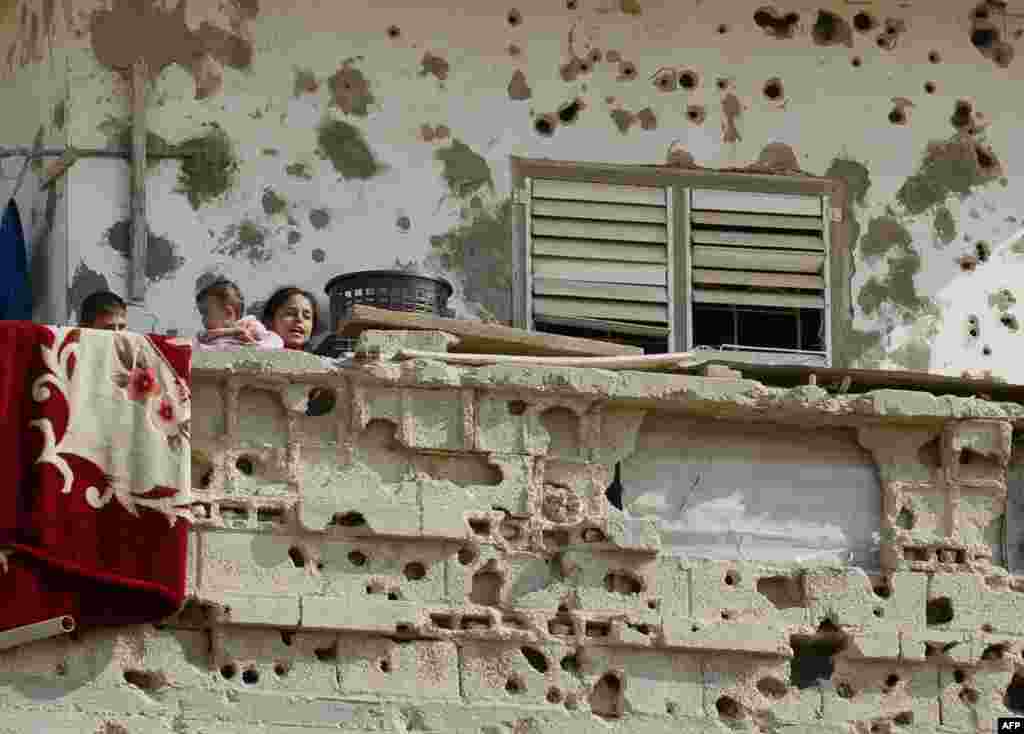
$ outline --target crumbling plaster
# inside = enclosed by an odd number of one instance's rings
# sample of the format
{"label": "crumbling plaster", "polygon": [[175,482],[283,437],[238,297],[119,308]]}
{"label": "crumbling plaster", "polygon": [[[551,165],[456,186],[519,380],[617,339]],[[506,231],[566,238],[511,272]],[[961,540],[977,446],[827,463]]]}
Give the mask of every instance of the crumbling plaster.
{"label": "crumbling plaster", "polygon": [[[149,4],[9,0],[0,30],[0,66],[23,89],[45,64],[66,74],[67,142],[77,146],[105,145],[122,131],[129,109],[122,66],[141,53],[155,66],[149,117],[153,148],[197,140],[208,153],[214,123],[231,156],[201,171],[167,158],[151,166],[148,180],[152,236],[160,240],[147,298],[131,315],[136,326],[189,333],[198,325],[188,294],[201,277],[217,270],[244,282],[250,302],[262,300],[283,278],[320,292],[329,277],[343,271],[400,264],[450,275],[457,285],[460,313],[508,318],[510,155],[576,160],[731,167],[790,168],[845,178],[851,195],[845,213],[854,234],[853,320],[837,345],[844,360],[860,365],[944,370],[987,369],[1009,379],[1020,333],[1015,313],[1020,244],[1015,142],[1017,63],[1011,59],[1017,16],[967,2],[945,2],[922,10],[893,3],[831,8],[803,3],[769,8],[753,3],[683,7],[630,1],[490,3],[456,15],[425,7],[378,3],[361,9],[261,2]],[[68,282],[48,284],[67,291],[70,316],[86,287],[104,283],[125,291],[126,263],[109,236],[128,216],[126,164],[81,159],[56,187],[69,195]]]}
{"label": "crumbling plaster", "polygon": [[[340,368],[299,352],[199,354],[194,363],[193,498],[187,603],[178,615],[155,626],[93,630],[0,653],[0,706],[14,730],[129,732],[295,731],[414,732],[651,732],[989,732],[995,717],[1024,709],[1020,577],[1008,574],[987,538],[974,532],[1004,512],[1008,466],[1015,477],[1012,435],[1024,425],[1024,406],[895,390],[839,395],[817,387],[775,388],[745,379],[558,368],[452,367],[433,361],[369,361]],[[798,521],[868,511],[878,531],[878,569],[837,557],[786,559],[756,539],[741,552],[703,559],[700,547],[681,548],[658,513],[633,511],[653,492],[675,503],[691,484],[677,481],[694,463],[705,469],[724,463],[719,484],[736,481],[738,457],[753,477],[832,464],[841,481],[812,471],[804,508],[775,507],[780,520]],[[605,499],[615,462],[635,471],[621,473],[625,511]],[[876,482],[843,482],[843,466],[875,468]],[[717,502],[699,495],[679,509],[684,517]],[[362,347],[395,343],[397,336],[368,333]],[[328,390],[334,399],[310,410],[313,389]],[[853,542],[863,537],[857,521],[843,530]]]}

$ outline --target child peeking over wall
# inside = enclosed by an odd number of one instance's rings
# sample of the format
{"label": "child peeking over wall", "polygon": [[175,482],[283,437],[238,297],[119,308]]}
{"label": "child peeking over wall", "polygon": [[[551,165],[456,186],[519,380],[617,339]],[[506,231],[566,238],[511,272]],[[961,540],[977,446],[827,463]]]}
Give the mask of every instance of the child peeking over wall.
{"label": "child peeking over wall", "polygon": [[262,349],[279,349],[285,346],[279,335],[266,329],[260,321],[251,316],[242,317],[244,302],[240,289],[230,280],[219,278],[199,292],[196,298],[197,308],[202,316],[205,329],[197,335],[196,346],[199,351],[221,351],[248,347]]}

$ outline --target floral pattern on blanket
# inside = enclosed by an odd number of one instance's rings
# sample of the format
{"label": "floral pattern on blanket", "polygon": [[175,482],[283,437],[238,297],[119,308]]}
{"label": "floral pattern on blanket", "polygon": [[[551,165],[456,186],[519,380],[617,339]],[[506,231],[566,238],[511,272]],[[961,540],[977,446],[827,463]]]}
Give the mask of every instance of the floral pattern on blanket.
{"label": "floral pattern on blanket", "polygon": [[[53,338],[51,344],[40,344],[44,371],[32,382],[32,398],[43,405],[42,417],[30,423],[43,434],[43,450],[35,462],[51,464],[62,475],[62,494],[71,493],[75,475],[68,458],[87,462],[92,477],[103,477],[86,488],[85,501],[97,511],[114,499],[134,516],[143,508],[163,513],[172,525],[178,517],[189,518],[190,484],[190,418],[191,398],[189,388],[151,341],[141,334],[47,327]],[[66,420],[62,410],[47,408],[52,399],[66,406]]]}

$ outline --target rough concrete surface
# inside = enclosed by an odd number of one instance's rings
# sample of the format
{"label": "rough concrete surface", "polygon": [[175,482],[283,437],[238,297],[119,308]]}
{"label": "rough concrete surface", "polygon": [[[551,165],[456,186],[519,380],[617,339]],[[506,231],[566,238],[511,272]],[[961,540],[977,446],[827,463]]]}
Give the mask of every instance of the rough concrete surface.
{"label": "rough concrete surface", "polygon": [[[750,380],[573,369],[454,368],[430,361],[384,362],[402,338],[445,340],[444,335],[366,335],[363,362],[345,367],[301,353],[234,352],[198,355],[194,363],[194,509],[187,602],[180,613],[156,626],[84,630],[77,636],[35,643],[0,654],[0,708],[11,731],[182,732],[455,732],[459,734],[586,732],[982,732],[999,716],[1024,713],[1020,597],[1024,582],[1005,569],[1005,527],[1020,528],[1018,500],[1007,517],[1007,484],[1020,485],[1012,435],[1024,418],[1022,406],[899,390],[837,396],[819,388],[772,388]],[[786,475],[797,491],[779,502]]]}

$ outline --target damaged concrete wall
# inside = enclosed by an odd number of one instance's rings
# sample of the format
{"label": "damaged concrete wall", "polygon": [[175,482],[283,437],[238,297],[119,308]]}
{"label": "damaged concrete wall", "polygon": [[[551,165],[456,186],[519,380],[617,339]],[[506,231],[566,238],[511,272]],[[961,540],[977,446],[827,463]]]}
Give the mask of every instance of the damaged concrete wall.
{"label": "damaged concrete wall", "polygon": [[[153,67],[151,149],[201,151],[203,158],[155,161],[150,169],[151,256],[145,324],[189,334],[198,324],[188,294],[216,270],[244,282],[250,302],[262,300],[283,279],[320,291],[330,275],[361,268],[403,265],[444,272],[457,281],[460,312],[508,318],[509,238],[509,155],[577,160],[794,170],[843,178],[851,195],[845,209],[854,246],[851,321],[835,339],[843,361],[863,366],[946,369],[984,368],[1009,378],[1020,336],[1016,306],[1022,255],[1015,130],[1020,62],[1012,57],[1021,24],[1011,5],[946,2],[921,8],[893,4],[839,5],[734,3],[685,6],[629,0],[488,3],[467,14],[396,3],[353,8],[262,0],[172,3],[8,0],[0,30],[0,60],[9,75],[63,49],[68,55],[70,143],[83,146],[123,140],[129,110],[123,71],[140,55]],[[87,290],[103,284],[126,289],[127,166],[81,160],[66,183],[73,188],[69,293],[71,311]]]}
{"label": "damaged concrete wall", "polygon": [[[990,731],[996,716],[1024,713],[1024,633],[1019,612],[1024,582],[1004,569],[985,530],[1003,519],[1012,431],[1024,425],[1024,406],[893,390],[837,396],[817,387],[773,388],[749,380],[554,368],[454,368],[438,362],[373,362],[341,369],[301,353],[201,354],[194,363],[193,506],[187,604],[178,615],[154,626],[89,631],[0,653],[0,701],[5,725],[17,731],[178,732],[442,732],[449,734],[591,732],[700,733],[722,731],[847,734]],[[880,534],[878,573],[830,558],[784,563],[771,547],[753,541],[744,555],[711,559],[681,553],[672,528],[657,512],[639,516],[629,508],[676,502],[695,457],[712,489],[765,477],[769,495],[777,472],[808,488],[801,505],[722,519],[794,528],[794,539],[806,538],[810,521],[840,525],[824,541],[866,538],[866,521],[850,517],[865,507]],[[625,512],[606,498],[618,464]],[[815,480],[829,464],[836,468],[836,483]],[[861,473],[870,460],[876,473],[874,486]],[[366,344],[395,343],[370,332]]]}

